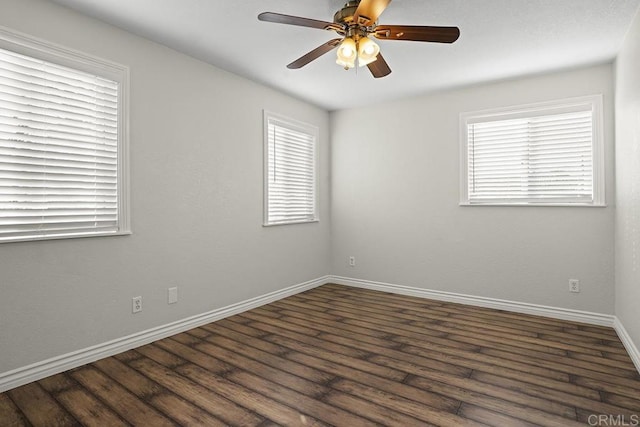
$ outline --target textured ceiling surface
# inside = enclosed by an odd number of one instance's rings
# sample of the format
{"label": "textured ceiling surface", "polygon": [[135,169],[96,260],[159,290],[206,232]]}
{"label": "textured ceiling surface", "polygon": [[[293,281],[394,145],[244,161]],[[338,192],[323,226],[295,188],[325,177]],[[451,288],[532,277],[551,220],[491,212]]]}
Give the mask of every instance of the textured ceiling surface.
{"label": "textured ceiling surface", "polygon": [[393,71],[391,75],[375,80],[365,68],[346,71],[335,63],[335,52],[331,52],[299,70],[288,70],[285,65],[336,36],[334,32],[258,21],[257,14],[268,11],[329,21],[345,0],[49,0],[160,43],[226,70],[285,92],[330,110],[348,108],[438,90],[610,61],[615,57],[639,5],[640,0],[394,0],[380,17],[379,24],[458,26],[461,32],[459,40],[452,45],[401,41],[379,41],[381,51]]}

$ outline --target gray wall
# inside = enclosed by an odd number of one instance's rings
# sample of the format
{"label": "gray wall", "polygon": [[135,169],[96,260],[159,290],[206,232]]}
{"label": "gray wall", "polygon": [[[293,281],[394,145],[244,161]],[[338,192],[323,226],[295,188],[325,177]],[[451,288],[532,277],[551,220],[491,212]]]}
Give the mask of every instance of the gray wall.
{"label": "gray wall", "polygon": [[616,244],[616,297],[615,301],[616,313],[637,347],[640,347],[640,73],[640,11],[636,16],[633,24],[627,35],[626,40],[616,62],[616,224],[615,228]]}
{"label": "gray wall", "polygon": [[[614,308],[613,209],[613,82],[611,65],[603,65],[589,68],[455,90],[362,108],[331,113],[332,173],[332,274],[402,285],[611,314]],[[459,113],[600,93],[604,95],[607,208],[565,207],[459,207]],[[568,292],[568,278],[580,279],[582,292],[574,295]],[[356,256],[356,267],[348,267],[349,255]]]}
{"label": "gray wall", "polygon": [[[131,72],[131,188],[133,236],[0,244],[0,372],[6,371],[200,313],[326,275],[328,271],[329,201],[328,112],[215,68],[154,43],[47,2],[32,0],[0,0],[0,25],[130,66]],[[321,138],[320,223],[262,228],[262,108],[319,126]],[[131,315],[131,297],[142,294],[145,308],[141,314]],[[166,302],[167,287],[179,286],[180,303],[169,306]]]}
{"label": "gray wall", "polygon": [[[0,25],[131,66],[131,154],[132,236],[0,244],[0,373],[197,314],[328,274],[604,313],[614,313],[613,71],[609,65],[466,88],[329,114],[323,110],[235,76],[151,42],[42,0],[0,0]],[[608,208],[514,207],[458,207],[459,169],[458,115],[462,112],[599,93],[604,94]],[[637,17],[617,64],[618,200],[616,233],[618,250],[616,311],[637,344],[640,340],[640,319],[633,303],[639,301],[640,193],[640,81],[635,73],[640,67],[640,24]],[[317,125],[321,135],[321,223],[262,228],[262,108]],[[178,285],[181,302],[170,306],[166,304],[166,288]],[[131,315],[131,296],[144,297],[144,312]],[[580,278],[582,293],[569,294],[567,279]],[[349,255],[356,256],[357,267],[348,267]]]}

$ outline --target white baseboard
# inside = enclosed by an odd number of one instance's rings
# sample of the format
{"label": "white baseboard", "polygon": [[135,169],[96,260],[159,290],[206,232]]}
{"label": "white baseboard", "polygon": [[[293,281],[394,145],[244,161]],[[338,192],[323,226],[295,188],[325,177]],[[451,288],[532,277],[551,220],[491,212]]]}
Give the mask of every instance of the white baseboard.
{"label": "white baseboard", "polygon": [[187,318],[90,347],[59,356],[0,374],[0,393],[25,384],[107,357],[192,329],[272,302],[311,289],[329,282],[329,275],[292,286],[244,301]]}
{"label": "white baseboard", "polygon": [[640,374],[640,351],[633,341],[623,325],[617,316],[615,319],[614,326],[617,334],[625,347],[631,358],[635,366]]}
{"label": "white baseboard", "polygon": [[614,327],[640,373],[640,352],[631,339],[621,322],[615,316],[603,314],[489,298],[405,286],[337,276],[325,276],[313,280],[295,285],[241,302],[120,338],[43,361],[0,374],[0,393],[25,384],[107,357],[216,321],[328,283],[332,283],[430,299],[516,312],[610,327]]}
{"label": "white baseboard", "polygon": [[611,315],[540,305],[483,297],[447,292],[372,281],[336,276],[329,276],[329,282],[349,286],[430,299],[483,307],[507,311],[541,316],[584,323],[603,326],[614,327],[615,316]]}

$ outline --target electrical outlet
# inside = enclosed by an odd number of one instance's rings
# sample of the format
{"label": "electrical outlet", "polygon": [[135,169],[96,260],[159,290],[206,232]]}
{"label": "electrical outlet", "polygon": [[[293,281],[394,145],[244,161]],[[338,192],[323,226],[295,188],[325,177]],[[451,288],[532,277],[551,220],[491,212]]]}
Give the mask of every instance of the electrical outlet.
{"label": "electrical outlet", "polygon": [[350,256],[349,259],[349,266],[351,267],[355,267],[356,265],[356,261],[355,256]]}
{"label": "electrical outlet", "polygon": [[569,291],[573,293],[579,293],[580,291],[580,283],[578,279],[569,279]]}
{"label": "electrical outlet", "polygon": [[171,287],[173,288],[168,288],[168,304],[173,304],[178,302],[178,288],[176,287]]}
{"label": "electrical outlet", "polygon": [[138,313],[142,311],[142,296],[132,297],[132,312],[134,313]]}

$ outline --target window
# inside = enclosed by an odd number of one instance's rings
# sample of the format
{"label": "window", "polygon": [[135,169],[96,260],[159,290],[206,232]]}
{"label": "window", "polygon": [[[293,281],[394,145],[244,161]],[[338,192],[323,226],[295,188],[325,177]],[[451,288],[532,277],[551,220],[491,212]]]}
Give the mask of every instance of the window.
{"label": "window", "polygon": [[605,206],[604,188],[602,118],[602,96],[598,95],[505,109],[461,114],[461,205],[555,205],[578,206]]}
{"label": "window", "polygon": [[264,226],[272,225],[311,222],[318,220],[317,211],[317,147],[318,131],[316,127],[264,111],[265,177],[265,185]]}
{"label": "window", "polygon": [[128,233],[126,157],[127,151],[126,92],[128,81],[127,68],[47,43],[0,29],[0,242],[124,234]]}

